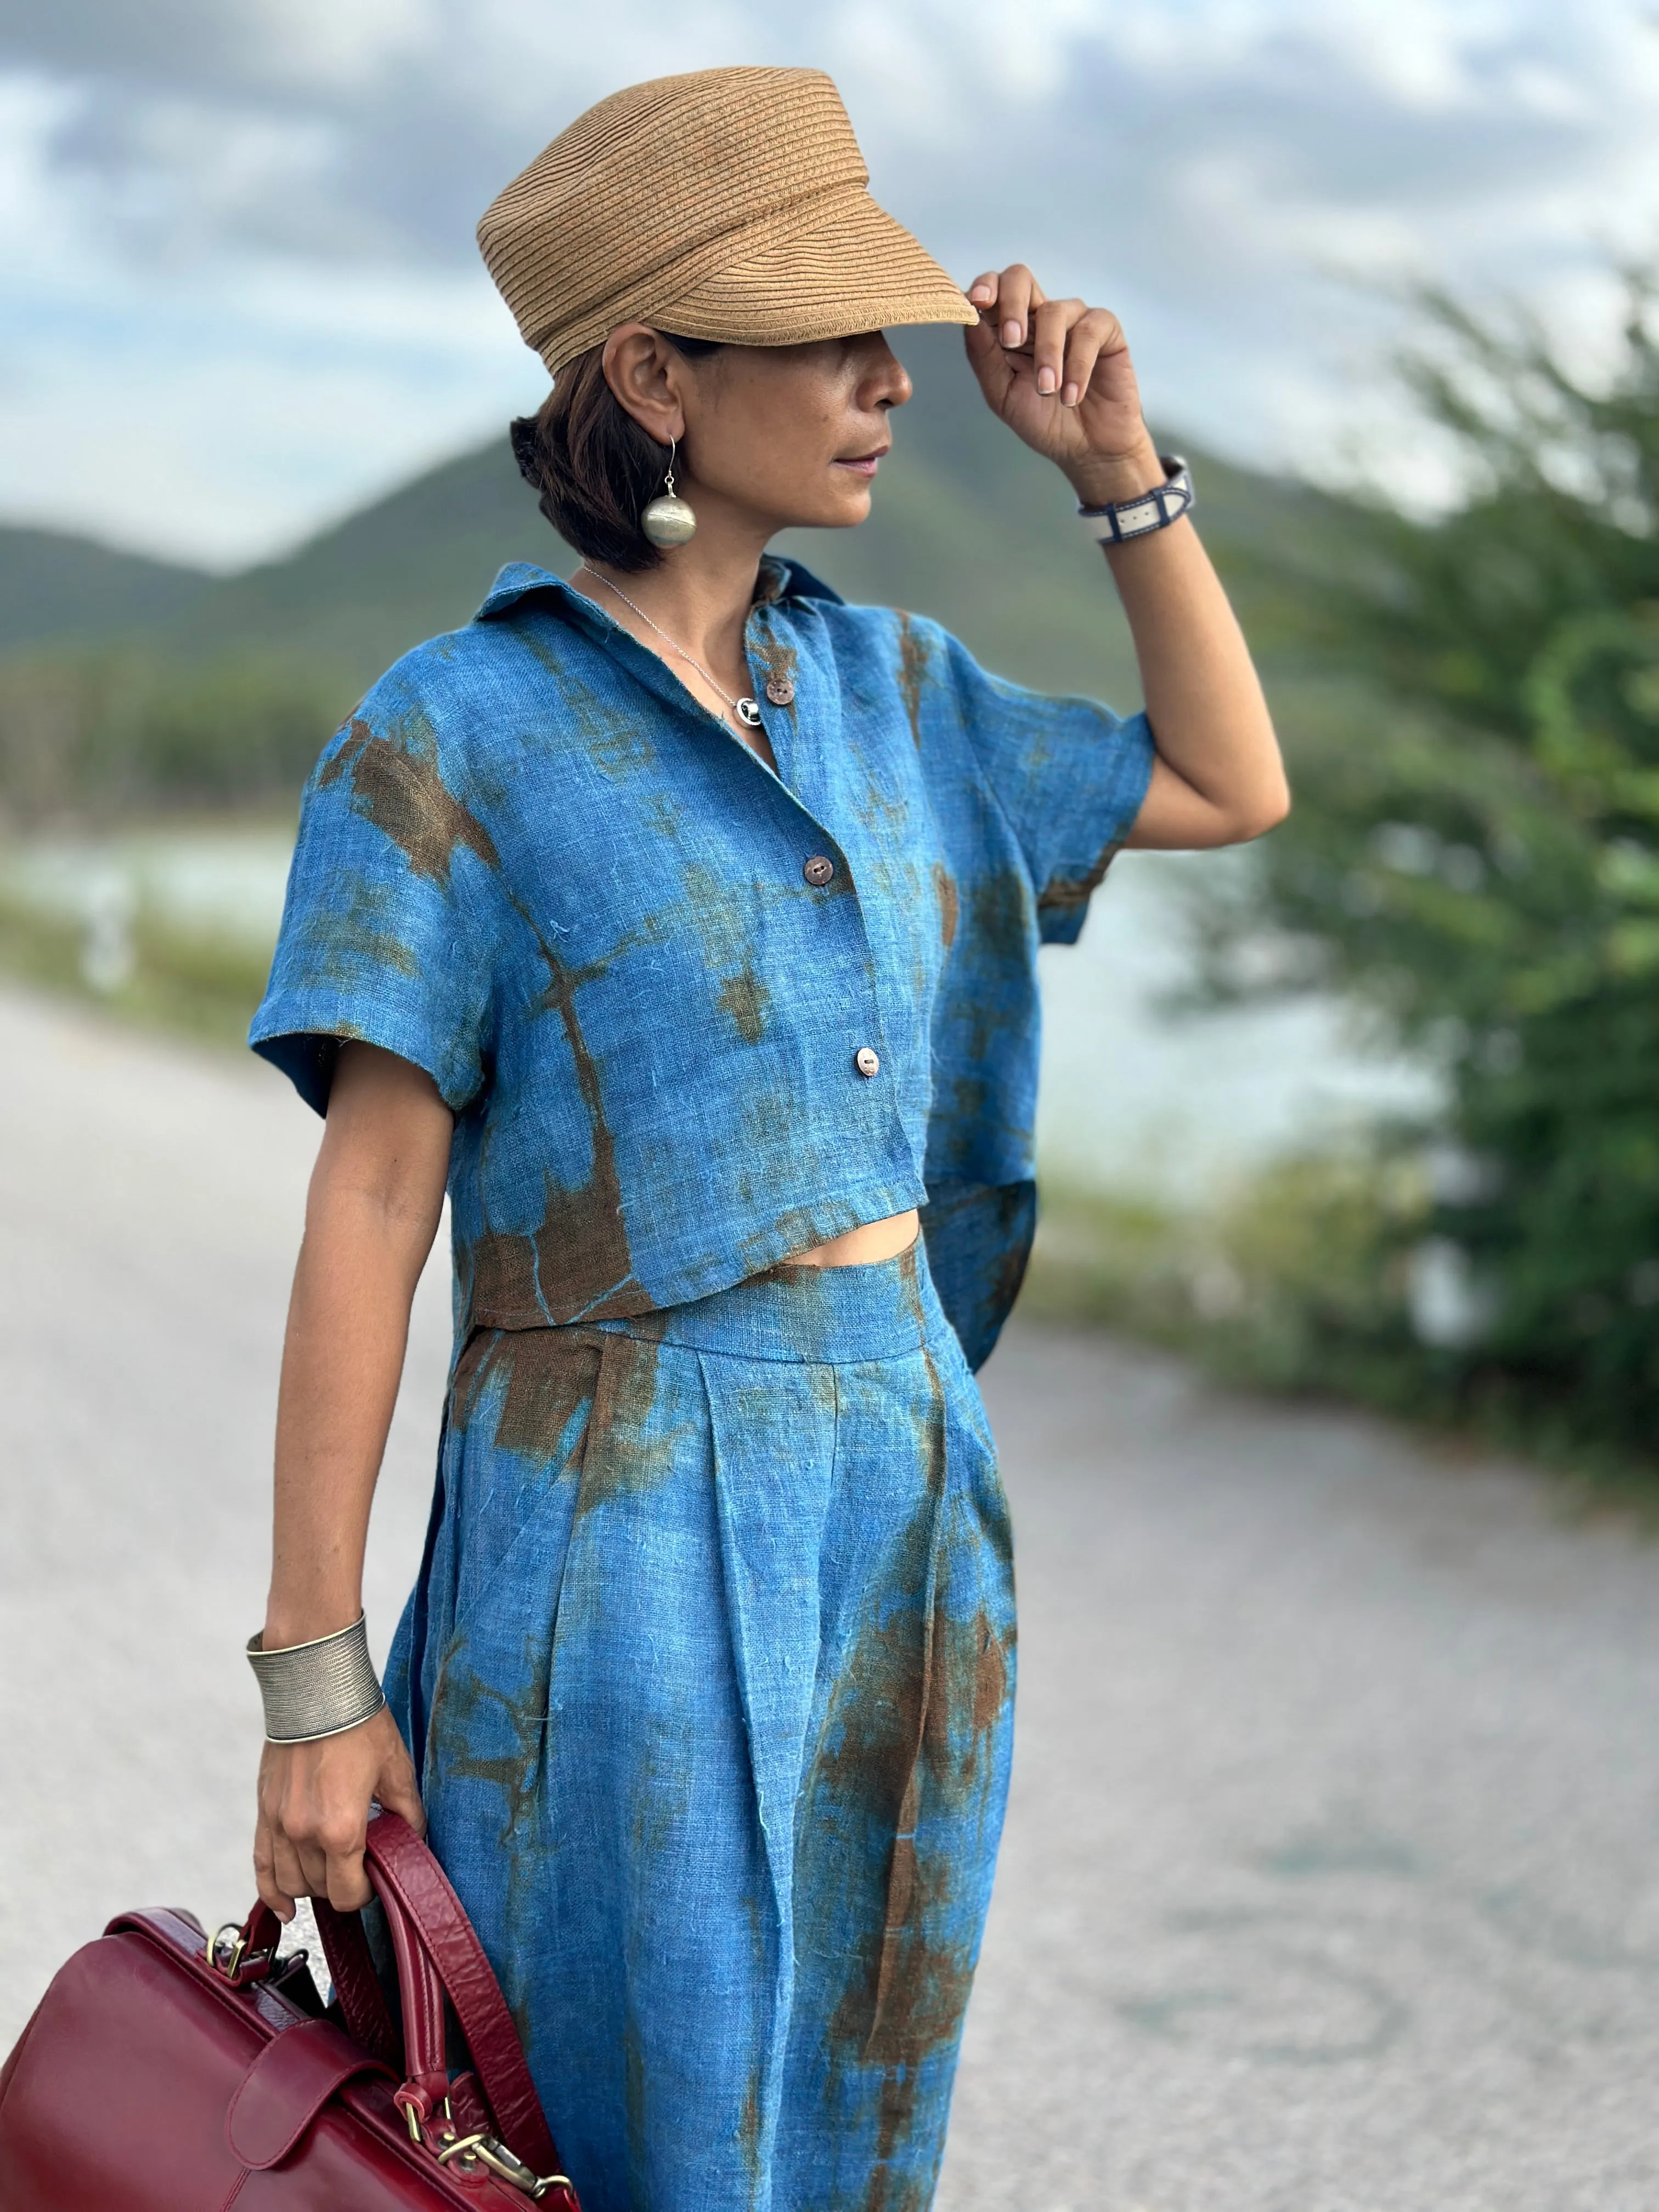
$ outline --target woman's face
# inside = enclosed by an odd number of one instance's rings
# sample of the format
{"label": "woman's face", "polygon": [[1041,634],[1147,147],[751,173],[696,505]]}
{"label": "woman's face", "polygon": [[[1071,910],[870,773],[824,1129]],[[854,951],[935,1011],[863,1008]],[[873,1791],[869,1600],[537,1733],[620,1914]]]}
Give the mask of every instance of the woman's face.
{"label": "woman's face", "polygon": [[790,526],[848,526],[866,519],[878,461],[891,442],[887,411],[910,398],[912,383],[880,331],[785,347],[729,345],[694,361],[655,339],[657,360],[628,362],[635,374],[622,380],[629,410],[663,442],[677,434],[680,439],[679,488],[696,507],[717,500],[739,525],[752,526],[763,538]]}

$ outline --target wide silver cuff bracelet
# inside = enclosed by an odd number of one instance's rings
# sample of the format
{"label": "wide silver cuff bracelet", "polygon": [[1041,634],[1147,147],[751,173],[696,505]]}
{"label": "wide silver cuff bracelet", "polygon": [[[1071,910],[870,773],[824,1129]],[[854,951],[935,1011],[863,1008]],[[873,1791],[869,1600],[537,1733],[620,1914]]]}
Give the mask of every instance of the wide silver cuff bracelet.
{"label": "wide silver cuff bracelet", "polygon": [[276,1744],[311,1741],[349,1729],[374,1717],[386,1702],[369,1656],[363,1614],[349,1626],[324,1638],[270,1651],[264,1650],[261,1632],[249,1638],[246,1652],[258,1683],[264,1705],[266,1740]]}

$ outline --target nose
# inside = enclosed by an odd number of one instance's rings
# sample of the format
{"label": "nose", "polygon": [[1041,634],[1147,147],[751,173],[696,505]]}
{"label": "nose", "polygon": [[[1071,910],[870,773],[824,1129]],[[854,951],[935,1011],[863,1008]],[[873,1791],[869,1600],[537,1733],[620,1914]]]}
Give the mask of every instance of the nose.
{"label": "nose", "polygon": [[870,333],[870,360],[860,381],[858,400],[865,408],[886,408],[905,404],[912,396],[914,387],[908,374],[893,351],[883,332]]}

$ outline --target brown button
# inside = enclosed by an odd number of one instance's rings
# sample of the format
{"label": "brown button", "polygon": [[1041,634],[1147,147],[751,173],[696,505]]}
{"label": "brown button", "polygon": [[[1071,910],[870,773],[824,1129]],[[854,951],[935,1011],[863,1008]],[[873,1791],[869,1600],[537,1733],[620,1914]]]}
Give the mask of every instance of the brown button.
{"label": "brown button", "polygon": [[773,677],[768,680],[765,686],[766,695],[769,702],[780,708],[792,705],[795,698],[795,687],[792,680],[786,677]]}
{"label": "brown button", "polygon": [[866,1078],[872,1078],[878,1073],[880,1065],[878,1055],[873,1048],[867,1046],[859,1048],[854,1056],[854,1066],[860,1075]]}
{"label": "brown button", "polygon": [[804,863],[803,874],[808,884],[817,887],[828,884],[835,875],[835,861],[826,855],[812,855]]}

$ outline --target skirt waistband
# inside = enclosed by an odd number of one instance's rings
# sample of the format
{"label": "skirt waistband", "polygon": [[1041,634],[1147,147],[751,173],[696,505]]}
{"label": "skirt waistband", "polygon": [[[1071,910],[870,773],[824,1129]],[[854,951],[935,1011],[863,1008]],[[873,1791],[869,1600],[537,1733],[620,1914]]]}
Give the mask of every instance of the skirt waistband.
{"label": "skirt waistband", "polygon": [[844,1267],[778,1266],[698,1300],[661,1310],[593,1324],[602,1330],[702,1351],[795,1363],[848,1364],[902,1356],[937,1340],[949,1327],[928,1273],[924,1243],[919,1236],[915,1243],[890,1259]]}

